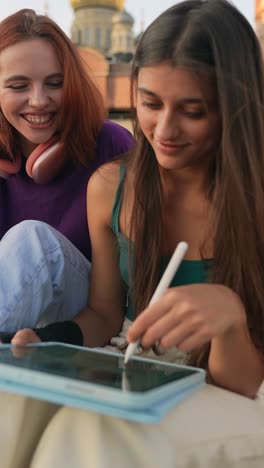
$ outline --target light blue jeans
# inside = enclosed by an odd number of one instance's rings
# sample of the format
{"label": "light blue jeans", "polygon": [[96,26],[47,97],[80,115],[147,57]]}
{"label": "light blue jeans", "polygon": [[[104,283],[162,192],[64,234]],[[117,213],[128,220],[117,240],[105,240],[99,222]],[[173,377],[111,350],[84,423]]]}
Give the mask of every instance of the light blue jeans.
{"label": "light blue jeans", "polygon": [[0,245],[0,331],[13,332],[23,328],[42,326],[52,322],[72,319],[87,303],[89,285],[90,263],[78,249],[63,235],[47,224],[39,221],[28,220],[20,223],[10,229],[1,240]]}

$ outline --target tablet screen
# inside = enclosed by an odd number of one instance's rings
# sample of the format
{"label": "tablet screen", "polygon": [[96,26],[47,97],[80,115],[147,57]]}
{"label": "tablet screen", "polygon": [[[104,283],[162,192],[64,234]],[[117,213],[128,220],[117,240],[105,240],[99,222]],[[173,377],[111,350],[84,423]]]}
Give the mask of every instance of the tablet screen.
{"label": "tablet screen", "polygon": [[67,378],[74,379],[84,382],[106,386],[113,388],[127,390],[134,392],[143,392],[197,373],[199,370],[178,367],[173,365],[167,365],[164,363],[143,361],[134,359],[130,360],[124,369],[124,355],[118,356],[91,351],[84,349],[78,349],[61,345],[49,345],[41,347],[34,346],[23,348],[4,348],[0,349],[0,363],[33,370]]}

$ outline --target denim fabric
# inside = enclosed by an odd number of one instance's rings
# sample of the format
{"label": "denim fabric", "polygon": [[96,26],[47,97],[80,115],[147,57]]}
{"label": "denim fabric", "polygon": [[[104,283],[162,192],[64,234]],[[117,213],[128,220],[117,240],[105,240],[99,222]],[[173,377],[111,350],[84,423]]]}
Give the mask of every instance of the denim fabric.
{"label": "denim fabric", "polygon": [[89,283],[90,263],[78,249],[63,235],[47,224],[39,221],[27,220],[16,225],[7,232],[0,242],[0,331],[8,331],[12,332],[25,327],[43,326],[52,322],[72,319],[87,303]]}

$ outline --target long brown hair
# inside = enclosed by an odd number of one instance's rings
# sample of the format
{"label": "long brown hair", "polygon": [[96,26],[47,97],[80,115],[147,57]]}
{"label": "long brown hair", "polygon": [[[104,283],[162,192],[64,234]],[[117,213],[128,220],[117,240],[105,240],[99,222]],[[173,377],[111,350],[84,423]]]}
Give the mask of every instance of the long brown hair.
{"label": "long brown hair", "polygon": [[[66,158],[77,160],[87,165],[94,155],[95,143],[98,133],[102,125],[105,113],[102,96],[89,75],[83,62],[77,50],[71,41],[55,22],[43,15],[37,15],[32,9],[23,9],[4,19],[0,24],[0,53],[5,49],[20,42],[35,39],[42,39],[48,41],[53,47],[57,55],[63,70],[64,78],[62,105],[60,111],[60,137],[67,151],[63,150]],[[18,150],[17,133],[1,112],[0,145],[0,156],[13,160]]]}
{"label": "long brown hair", "polygon": [[[152,66],[169,60],[174,66],[183,66],[196,72],[205,71],[214,79],[222,125],[222,132],[219,147],[212,161],[211,177],[208,181],[208,192],[214,215],[210,223],[210,235],[214,241],[213,264],[208,281],[226,285],[238,293],[245,305],[249,328],[253,342],[263,351],[264,345],[264,80],[261,51],[258,40],[250,24],[238,10],[225,0],[186,0],[165,11],[146,30],[137,47],[133,65],[133,90],[140,67]],[[162,190],[157,160],[136,119],[135,132],[138,143],[128,169],[133,174],[134,188],[134,198],[131,222],[131,235],[136,240],[134,253],[132,290],[135,312],[139,313],[148,303],[159,279],[159,258],[161,250],[163,224],[162,217]],[[197,365],[206,365],[209,345],[191,355],[190,363]]]}

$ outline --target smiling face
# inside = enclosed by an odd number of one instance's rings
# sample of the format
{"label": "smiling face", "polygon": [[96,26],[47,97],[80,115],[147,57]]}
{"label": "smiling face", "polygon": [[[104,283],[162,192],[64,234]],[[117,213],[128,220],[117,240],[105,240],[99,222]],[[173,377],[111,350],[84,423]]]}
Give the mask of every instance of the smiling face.
{"label": "smiling face", "polygon": [[49,140],[58,129],[58,114],[60,110],[62,98],[63,78],[63,71],[55,51],[50,43],[42,39],[31,39],[33,40],[24,41],[7,48],[0,53],[0,104],[2,112],[11,125],[17,130],[21,137],[22,152],[27,157],[36,146]]}
{"label": "smiling face", "polygon": [[181,68],[174,67],[165,62],[158,65],[140,68],[138,76],[137,85],[137,99],[136,103],[138,120],[142,131],[154,150],[158,163],[163,169],[176,170],[187,168],[196,168],[208,166],[209,159],[212,155],[212,151],[219,141],[221,130],[220,116],[215,101],[215,97],[212,84],[206,76],[201,81],[192,73]]}

